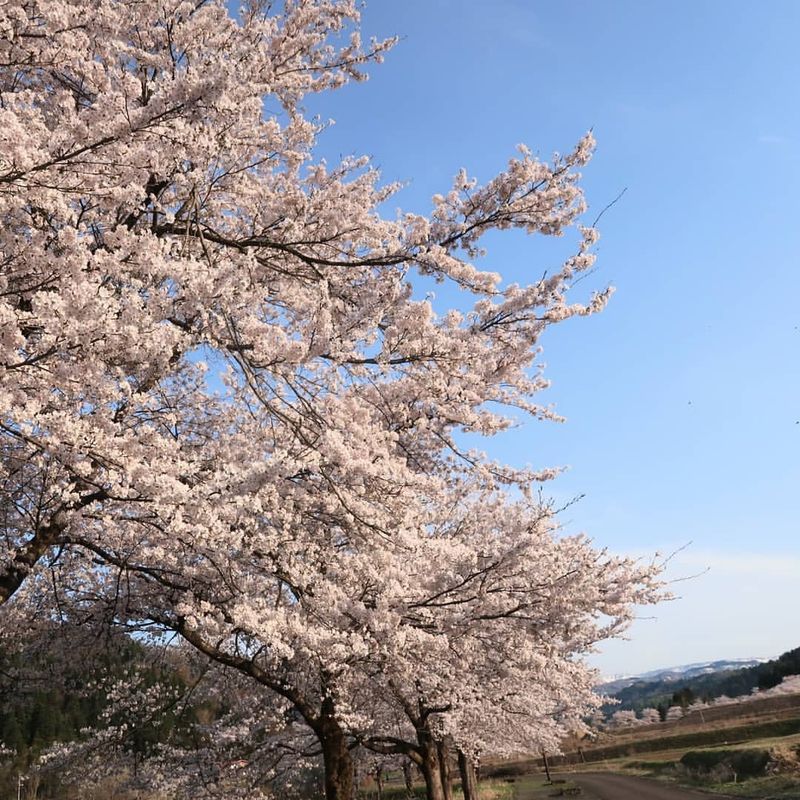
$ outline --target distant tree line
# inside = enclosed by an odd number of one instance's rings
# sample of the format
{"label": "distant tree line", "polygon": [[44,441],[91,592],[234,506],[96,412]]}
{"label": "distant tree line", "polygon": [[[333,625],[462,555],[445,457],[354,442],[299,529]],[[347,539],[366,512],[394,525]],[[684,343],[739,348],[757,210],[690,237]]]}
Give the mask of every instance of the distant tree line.
{"label": "distant tree line", "polygon": [[777,658],[755,666],[718,672],[682,680],[640,681],[620,690],[613,695],[619,700],[619,704],[605,707],[607,713],[622,709],[631,709],[639,712],[646,707],[654,707],[664,714],[668,707],[678,705],[685,708],[699,700],[706,702],[722,696],[735,697],[749,694],[756,688],[763,690],[777,686],[786,676],[800,674],[800,646],[783,654]]}

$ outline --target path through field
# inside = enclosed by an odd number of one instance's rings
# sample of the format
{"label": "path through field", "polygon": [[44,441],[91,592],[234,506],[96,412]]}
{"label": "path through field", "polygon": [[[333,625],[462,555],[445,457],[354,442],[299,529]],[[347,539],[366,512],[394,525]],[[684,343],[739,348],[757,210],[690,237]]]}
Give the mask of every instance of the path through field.
{"label": "path through field", "polygon": [[[708,800],[709,795],[663,784],[642,778],[604,773],[582,773],[564,776],[581,787],[582,791],[577,797],[581,800],[697,800],[701,798]],[[514,800],[537,800],[542,797],[542,793],[529,792],[520,785]],[[723,795],[714,795],[715,798],[723,798]]]}

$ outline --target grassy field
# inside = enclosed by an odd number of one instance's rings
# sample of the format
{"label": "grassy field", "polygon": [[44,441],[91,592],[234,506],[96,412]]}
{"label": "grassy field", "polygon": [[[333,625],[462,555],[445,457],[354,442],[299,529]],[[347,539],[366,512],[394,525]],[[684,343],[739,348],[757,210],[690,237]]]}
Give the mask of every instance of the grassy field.
{"label": "grassy field", "polygon": [[[488,780],[480,783],[481,800],[517,800],[514,791],[514,787],[511,783],[501,780]],[[383,800],[410,800],[405,786],[396,785],[385,787],[383,791]],[[377,791],[362,790],[358,793],[359,800],[377,800]],[[416,800],[425,800],[425,790],[423,786],[417,786],[412,797]],[[454,800],[462,800],[463,796],[457,784],[454,790]],[[534,780],[541,783],[541,779],[535,778]]]}
{"label": "grassy field", "polygon": [[606,770],[621,774],[638,775],[729,796],[748,798],[779,798],[800,800],[800,734],[785,736],[769,736],[716,746],[698,747],[669,747],[647,753],[646,759],[624,756],[568,768],[572,771],[589,771]]}
{"label": "grassy field", "polygon": [[543,800],[549,798],[563,796],[570,797],[569,791],[576,786],[569,781],[553,775],[554,780],[551,784],[541,776],[535,776],[527,776],[516,779],[513,784],[512,800]]}
{"label": "grassy field", "polygon": [[[547,798],[557,797],[562,793],[575,785],[554,775],[554,783],[547,782],[543,776],[535,775],[517,777],[513,781],[499,780],[482,781],[480,785],[481,800],[543,800]],[[391,791],[384,791],[383,800],[406,800],[408,796],[404,787],[393,787]],[[424,800],[425,793],[423,788],[418,788],[415,797]],[[463,797],[457,787],[454,792],[454,797],[458,800]],[[368,796],[364,794],[365,800]]]}

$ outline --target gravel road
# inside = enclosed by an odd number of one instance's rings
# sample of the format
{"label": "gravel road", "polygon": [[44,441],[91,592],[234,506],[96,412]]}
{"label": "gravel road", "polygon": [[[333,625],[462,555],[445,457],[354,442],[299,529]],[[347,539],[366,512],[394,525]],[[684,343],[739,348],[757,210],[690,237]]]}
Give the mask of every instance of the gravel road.
{"label": "gravel road", "polygon": [[[710,795],[680,788],[641,778],[603,773],[581,773],[564,776],[580,785],[583,791],[579,796],[583,800],[697,800],[701,798],[708,800]],[[714,795],[714,799],[724,797],[721,795]]]}

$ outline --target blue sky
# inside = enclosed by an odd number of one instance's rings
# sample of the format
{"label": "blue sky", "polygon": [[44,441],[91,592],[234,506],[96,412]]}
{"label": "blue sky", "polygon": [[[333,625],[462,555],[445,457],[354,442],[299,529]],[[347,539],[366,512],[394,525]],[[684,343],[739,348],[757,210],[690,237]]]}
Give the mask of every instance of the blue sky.
{"label": "blue sky", "polygon": [[[591,127],[599,146],[582,182],[591,207],[588,222],[625,187],[627,193],[601,219],[598,270],[586,283],[617,288],[608,310],[598,317],[569,323],[546,336],[544,360],[553,385],[546,397],[569,419],[564,426],[529,422],[513,434],[488,444],[491,453],[512,462],[571,467],[550,489],[558,499],[586,494],[564,517],[569,531],[585,530],[600,545],[625,553],[669,552],[692,542],[673,562],[674,577],[710,572],[674,587],[683,596],[634,626],[631,641],[612,645],[595,662],[605,673],[623,673],[711,658],[776,655],[800,644],[800,537],[800,286],[797,188],[800,184],[800,60],[796,38],[800,25],[800,3],[774,0],[763,5],[727,0],[663,3],[518,0],[372,0],[364,10],[364,33],[403,37],[382,66],[372,67],[370,80],[317,100],[307,108],[338,123],[322,136],[320,155],[371,154],[386,180],[409,182],[394,204],[408,210],[428,211],[432,194],[446,189],[460,166],[483,180],[495,174],[522,141],[543,157],[568,150]],[[557,253],[551,245],[515,235],[493,237],[487,265],[520,282],[538,277]]]}

